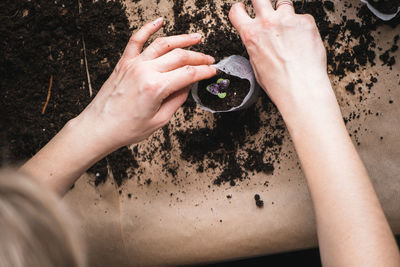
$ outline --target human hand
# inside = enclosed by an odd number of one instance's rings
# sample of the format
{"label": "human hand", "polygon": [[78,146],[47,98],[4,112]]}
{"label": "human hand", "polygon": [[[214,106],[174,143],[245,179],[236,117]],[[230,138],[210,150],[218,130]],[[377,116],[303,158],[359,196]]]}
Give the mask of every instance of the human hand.
{"label": "human hand", "polygon": [[132,36],[121,58],[110,77],[105,83],[94,99],[82,113],[75,119],[76,123],[84,124],[84,129],[91,131],[95,137],[97,145],[106,148],[108,153],[124,145],[140,142],[149,136],[156,130],[169,122],[176,110],[183,104],[187,97],[190,85],[200,80],[210,78],[216,74],[216,69],[208,65],[215,63],[212,57],[199,53],[181,49],[201,42],[201,34],[182,35],[158,38],[142,52],[143,46],[150,36],[159,30],[163,24],[162,17],[144,26]]}
{"label": "human hand", "polygon": [[274,102],[284,117],[289,113],[294,113],[293,109],[319,98],[329,98],[331,103],[335,103],[334,95],[329,84],[327,73],[326,53],[318,30],[313,17],[309,15],[296,15],[293,6],[288,3],[292,1],[278,1],[279,8],[275,11],[269,0],[252,0],[256,16],[253,20],[247,13],[243,3],[238,3],[232,6],[229,16],[232,23],[239,33],[248,52],[257,79],[259,83]]}

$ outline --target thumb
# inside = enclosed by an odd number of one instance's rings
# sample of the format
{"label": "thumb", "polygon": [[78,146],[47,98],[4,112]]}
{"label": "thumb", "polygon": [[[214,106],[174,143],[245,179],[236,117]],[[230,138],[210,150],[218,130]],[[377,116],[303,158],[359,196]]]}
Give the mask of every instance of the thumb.
{"label": "thumb", "polygon": [[190,86],[175,92],[168,97],[163,102],[154,118],[155,121],[163,125],[169,122],[169,121],[174,114],[180,106],[184,105],[183,104],[186,100],[188,96],[191,86]]}

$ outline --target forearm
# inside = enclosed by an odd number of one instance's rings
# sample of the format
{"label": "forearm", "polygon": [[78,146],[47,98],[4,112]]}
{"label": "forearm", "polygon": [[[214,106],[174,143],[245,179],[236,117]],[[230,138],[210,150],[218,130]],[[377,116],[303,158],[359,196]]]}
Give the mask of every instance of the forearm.
{"label": "forearm", "polygon": [[104,147],[93,142],[96,133],[86,128],[76,118],[66,124],[62,130],[44,147],[38,153],[22,166],[20,170],[28,174],[60,195],[64,195],[78,178],[92,165],[103,157],[107,153]]}
{"label": "forearm", "polygon": [[[334,97],[320,92],[332,91],[328,82],[311,85],[312,86],[319,86],[311,96],[312,102],[305,98],[293,105],[295,112],[284,115],[292,138],[306,176],[313,202],[316,216],[318,234],[322,260],[325,266],[398,266],[400,261],[398,251],[391,231],[364,166],[348,135],[338,106]],[[312,103],[307,106],[299,106],[304,103]]]}

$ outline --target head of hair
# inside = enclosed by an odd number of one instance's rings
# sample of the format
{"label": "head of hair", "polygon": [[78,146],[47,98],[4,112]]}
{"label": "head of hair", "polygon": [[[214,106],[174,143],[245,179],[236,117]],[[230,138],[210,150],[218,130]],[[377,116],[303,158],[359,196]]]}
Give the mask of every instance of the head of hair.
{"label": "head of hair", "polygon": [[31,178],[11,170],[0,170],[0,266],[7,267],[51,267],[55,266],[62,267],[78,267],[85,266],[85,255],[82,243],[77,234],[70,215],[69,216],[61,200],[45,187],[40,185]]}

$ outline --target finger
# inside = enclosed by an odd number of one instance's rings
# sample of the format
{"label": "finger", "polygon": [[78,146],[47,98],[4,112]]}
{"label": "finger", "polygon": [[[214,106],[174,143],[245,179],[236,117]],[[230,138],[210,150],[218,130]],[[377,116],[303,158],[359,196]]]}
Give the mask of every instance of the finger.
{"label": "finger", "polygon": [[162,98],[165,99],[170,95],[179,90],[197,82],[201,80],[208,79],[216,75],[217,68],[206,65],[202,65],[200,66],[187,66],[179,68],[169,72],[163,73],[163,74],[167,83],[165,87],[166,89],[161,94]]}
{"label": "finger", "polygon": [[232,24],[239,33],[243,30],[242,29],[252,22],[251,18],[248,14],[245,9],[245,5],[242,3],[235,3],[231,8],[229,14],[229,18]]}
{"label": "finger", "polygon": [[252,4],[255,12],[257,16],[267,17],[269,13],[273,12],[274,10],[270,1],[271,0],[252,0]]}
{"label": "finger", "polygon": [[201,53],[178,48],[154,60],[155,66],[159,72],[167,72],[188,65],[196,66],[199,65],[208,65],[213,64],[216,60],[212,57]]}
{"label": "finger", "polygon": [[169,122],[174,113],[176,112],[179,107],[183,105],[187,98],[191,87],[187,87],[189,88],[182,89],[176,92],[171,95],[166,99],[163,102],[154,118],[158,123],[164,125]]}
{"label": "finger", "polygon": [[294,5],[293,7],[293,2],[290,0],[278,0],[276,3],[276,11],[279,13],[289,15],[295,14]]}
{"label": "finger", "polygon": [[187,34],[165,37],[158,38],[144,50],[141,56],[144,60],[151,60],[159,57],[163,55],[176,48],[182,48],[194,45],[200,42],[202,35],[198,33],[194,33],[190,34]]}
{"label": "finger", "polygon": [[135,33],[132,35],[125,49],[123,56],[128,59],[134,57],[138,56],[141,52],[145,43],[150,37],[152,35],[158,31],[162,26],[164,21],[162,17],[161,17],[151,22],[146,24]]}

